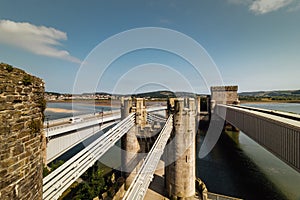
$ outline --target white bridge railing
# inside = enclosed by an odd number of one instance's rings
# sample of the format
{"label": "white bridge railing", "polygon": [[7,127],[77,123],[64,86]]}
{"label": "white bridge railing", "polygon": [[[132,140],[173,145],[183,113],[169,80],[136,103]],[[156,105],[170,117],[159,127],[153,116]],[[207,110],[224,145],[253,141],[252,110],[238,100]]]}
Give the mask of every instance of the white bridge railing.
{"label": "white bridge railing", "polygon": [[115,109],[117,110],[112,110],[100,112],[91,113],[78,115],[71,116],[57,119],[47,120],[43,123],[44,128],[47,128],[47,126],[55,126],[55,124],[61,124],[68,123],[71,117],[78,117],[82,119],[100,117],[114,114],[118,114],[120,113],[120,109]]}
{"label": "white bridge railing", "polygon": [[[51,137],[68,132],[77,130],[83,128],[100,124],[115,120],[117,120],[121,118],[120,110],[116,110],[112,111],[107,111],[103,113],[106,115],[111,115],[102,117],[98,114],[93,117],[93,115],[87,115],[77,116],[84,120],[85,121],[69,124],[67,119],[71,119],[69,118],[65,118],[61,121],[65,123],[64,124],[56,126],[50,127],[45,127],[44,130],[46,134],[46,137]],[[147,112],[154,112],[161,111],[166,109],[166,106],[162,106],[158,107],[151,107],[147,108]],[[47,123],[51,124],[55,123],[52,121],[60,121],[58,120],[54,120]],[[84,119],[85,117],[89,117],[89,119]]]}
{"label": "white bridge railing", "polygon": [[104,134],[99,138],[89,145],[66,162],[43,179],[43,199],[47,200],[58,199],[61,194],[74,182],[90,167],[106,152],[134,125],[135,119],[135,113],[133,113],[119,123]]}
{"label": "white bridge railing", "polygon": [[173,115],[170,115],[166,123],[161,132],[147,156],[129,188],[128,189],[123,199],[124,200],[136,200],[140,199],[141,200],[143,199],[150,184],[153,178],[153,175],[157,167],[159,161],[164,151],[165,146],[169,138],[173,128]]}
{"label": "white bridge railing", "polygon": [[117,120],[115,121],[108,122],[101,125],[97,125],[78,131],[75,132],[71,134],[64,134],[54,138],[48,139],[47,145],[46,158],[47,158],[46,162],[47,164],[51,162],[71,149],[88,138],[107,128],[116,124],[120,121]]}
{"label": "white bridge railing", "polygon": [[112,116],[108,116],[101,118],[102,117],[93,118],[88,120],[84,120],[84,121],[71,124],[66,124],[52,127],[48,128],[45,128],[46,136],[46,137],[50,137],[57,136],[57,135],[71,131],[77,130],[83,128],[96,125],[99,124],[105,123],[111,121],[120,119],[121,116],[120,113],[116,113],[118,114],[113,114]]}

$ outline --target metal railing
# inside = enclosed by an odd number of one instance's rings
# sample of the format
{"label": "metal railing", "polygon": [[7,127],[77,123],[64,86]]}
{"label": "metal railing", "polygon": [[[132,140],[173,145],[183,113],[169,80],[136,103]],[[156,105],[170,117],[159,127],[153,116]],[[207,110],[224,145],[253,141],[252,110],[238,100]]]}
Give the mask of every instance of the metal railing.
{"label": "metal railing", "polygon": [[159,161],[164,151],[165,146],[169,138],[173,128],[173,115],[170,115],[166,123],[161,132],[147,156],[129,188],[128,189],[123,199],[124,200],[132,200],[143,199],[150,184],[153,178],[153,175],[157,167]]}
{"label": "metal railing", "polygon": [[107,115],[118,114],[120,113],[120,109],[115,109],[117,110],[104,111],[103,113],[101,112],[92,113],[79,115],[76,115],[68,117],[61,118],[57,119],[49,120],[44,121],[43,126],[44,124],[44,128],[47,128],[47,126],[52,126],[56,124],[68,123],[70,119],[70,118],[74,117],[78,117],[82,119],[96,117],[102,117],[102,115]]}
{"label": "metal railing", "polygon": [[81,142],[107,128],[119,122],[120,121],[111,121],[113,122],[108,122],[100,126],[98,125],[93,126],[93,127],[82,130],[76,131],[76,133],[60,135],[62,136],[58,137],[57,137],[49,139],[47,143],[47,152],[46,150],[47,157],[46,155],[47,161],[46,159],[47,164],[51,162],[72,148]]}
{"label": "metal railing", "polygon": [[90,126],[91,126],[103,123],[110,121],[116,120],[120,119],[121,115],[120,114],[116,114],[116,115],[104,117],[105,118],[99,118],[86,120],[84,121],[71,124],[66,124],[58,126],[47,128],[45,129],[46,135],[46,137],[51,137],[56,136],[63,133],[67,132],[72,131]]}
{"label": "metal railing", "polygon": [[[44,130],[46,134],[46,137],[51,137],[68,132],[94,125],[104,123],[110,121],[117,120],[121,118],[120,110],[117,110],[113,111],[108,111],[104,112],[105,115],[109,114],[112,116],[108,116],[102,117],[99,115],[95,115],[95,117],[93,118],[87,119],[83,121],[70,124],[66,119],[70,119],[71,118],[66,118],[60,119],[66,124],[50,127],[45,127]],[[167,109],[166,108],[165,106],[160,106],[162,107],[152,107],[146,108],[147,112],[155,112],[163,110]],[[88,116],[90,117],[94,116],[92,114],[88,114],[88,115],[77,116],[83,119]],[[53,124],[53,122],[49,120],[48,124],[49,123]],[[58,121],[60,121],[59,120],[55,120]]]}
{"label": "metal railing", "polygon": [[43,180],[43,199],[47,200],[58,199],[61,194],[86,171],[89,167],[93,166],[96,161],[105,153],[134,125],[135,119],[135,113],[130,114],[130,115],[115,126],[105,133],[99,138],[89,145],[47,176]]}
{"label": "metal railing", "polygon": [[160,116],[149,113],[147,113],[147,120],[150,122],[166,122],[166,118],[164,118]]}

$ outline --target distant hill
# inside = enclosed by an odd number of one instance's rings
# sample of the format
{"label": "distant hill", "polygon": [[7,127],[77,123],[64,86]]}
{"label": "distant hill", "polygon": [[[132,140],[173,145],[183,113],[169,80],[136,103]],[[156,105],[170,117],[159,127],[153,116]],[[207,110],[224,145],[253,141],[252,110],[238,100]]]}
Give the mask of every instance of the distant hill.
{"label": "distant hill", "polygon": [[[243,92],[239,93],[239,99],[242,100],[259,100],[263,98],[268,98],[271,100],[293,100],[295,99],[300,100],[300,90],[276,90],[272,91],[263,91]],[[152,91],[154,92],[149,92],[134,94],[125,94],[127,95],[121,94],[112,94],[104,92],[88,93],[84,93],[80,95],[84,96],[93,94],[97,95],[101,95],[114,96],[119,98],[123,96],[141,97],[148,98],[157,98],[162,99],[174,97],[194,97],[199,95],[201,95],[188,92],[182,92],[162,91]],[[73,96],[70,94],[62,94],[55,92],[46,92],[47,95],[53,95],[60,96],[58,95],[69,96]],[[203,96],[206,96],[206,94],[201,94]]]}
{"label": "distant hill", "polygon": [[295,102],[299,102],[300,100],[300,90],[282,90],[278,91],[261,91],[249,92],[245,92],[239,93],[239,100],[244,101],[278,101]]}
{"label": "distant hill", "polygon": [[[151,92],[142,93],[134,94],[112,94],[104,92],[88,93],[78,94],[74,95],[76,96],[76,98],[86,99],[93,98],[92,95],[96,98],[98,97],[96,96],[105,96],[108,98],[113,98],[130,97],[128,96],[135,97],[143,97],[148,99],[153,98],[159,99],[163,99],[175,97],[195,97],[197,94],[192,93],[188,92],[181,92],[163,91],[155,91]],[[55,92],[46,92],[46,97],[47,95],[48,99],[54,100],[52,99],[58,99],[58,98],[62,100],[69,99],[72,97],[72,94],[62,94]]]}
{"label": "distant hill", "polygon": [[285,97],[289,97],[291,96],[296,97],[300,97],[300,90],[280,90],[278,91],[262,91],[246,92],[239,93],[239,96],[244,96],[261,97],[278,97],[280,96]]}
{"label": "distant hill", "polygon": [[195,97],[196,94],[188,92],[180,92],[164,91],[153,91],[155,92],[150,92],[144,93],[134,94],[130,96],[135,97],[156,98],[164,98],[181,97]]}

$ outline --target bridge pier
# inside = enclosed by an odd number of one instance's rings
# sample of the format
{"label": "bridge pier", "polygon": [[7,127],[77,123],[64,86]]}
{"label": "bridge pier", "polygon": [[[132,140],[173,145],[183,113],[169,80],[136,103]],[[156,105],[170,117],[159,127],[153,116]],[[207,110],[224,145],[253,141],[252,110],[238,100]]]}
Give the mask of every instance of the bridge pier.
{"label": "bridge pier", "polygon": [[[127,190],[131,183],[134,177],[135,176],[130,176],[132,170],[133,170],[134,166],[135,165],[131,164],[137,154],[137,153],[140,149],[139,143],[135,133],[136,133],[136,126],[133,126],[121,139],[121,146],[122,150],[121,155],[122,169],[123,175],[126,179],[125,184],[125,190]],[[133,112],[132,106],[133,107],[131,99],[124,99],[126,100],[122,101],[121,108],[121,119],[125,119],[129,114]]]}
{"label": "bridge pier", "polygon": [[240,131],[239,128],[238,128],[235,126],[226,121],[225,120],[224,129],[225,130],[226,130],[234,132],[239,132]]}
{"label": "bridge pier", "polygon": [[169,143],[166,149],[166,156],[165,179],[166,189],[168,194],[171,199],[186,199],[193,198],[195,194],[195,111],[195,100],[190,98],[186,101],[182,98],[178,99],[170,99],[168,105],[169,109],[168,112],[174,114],[173,127],[173,132],[171,135]]}

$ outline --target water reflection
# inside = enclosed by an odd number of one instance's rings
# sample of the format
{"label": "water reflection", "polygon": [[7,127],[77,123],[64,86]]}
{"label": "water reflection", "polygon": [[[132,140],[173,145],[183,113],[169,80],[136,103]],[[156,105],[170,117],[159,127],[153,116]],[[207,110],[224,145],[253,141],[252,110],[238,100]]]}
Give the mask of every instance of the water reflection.
{"label": "water reflection", "polygon": [[[227,133],[223,133],[215,147],[209,155],[203,159],[197,159],[197,176],[201,178],[205,183],[209,191],[250,200],[256,199],[275,200],[294,199],[292,198],[288,198],[278,187],[278,186],[271,181],[269,179],[260,168],[252,159],[248,157],[242,148],[243,144],[239,143],[239,137],[237,133]],[[203,136],[200,136],[200,141],[203,141]],[[230,134],[235,139],[233,139],[227,134]],[[200,142],[197,148],[199,151]],[[261,153],[257,151],[256,153]]]}

